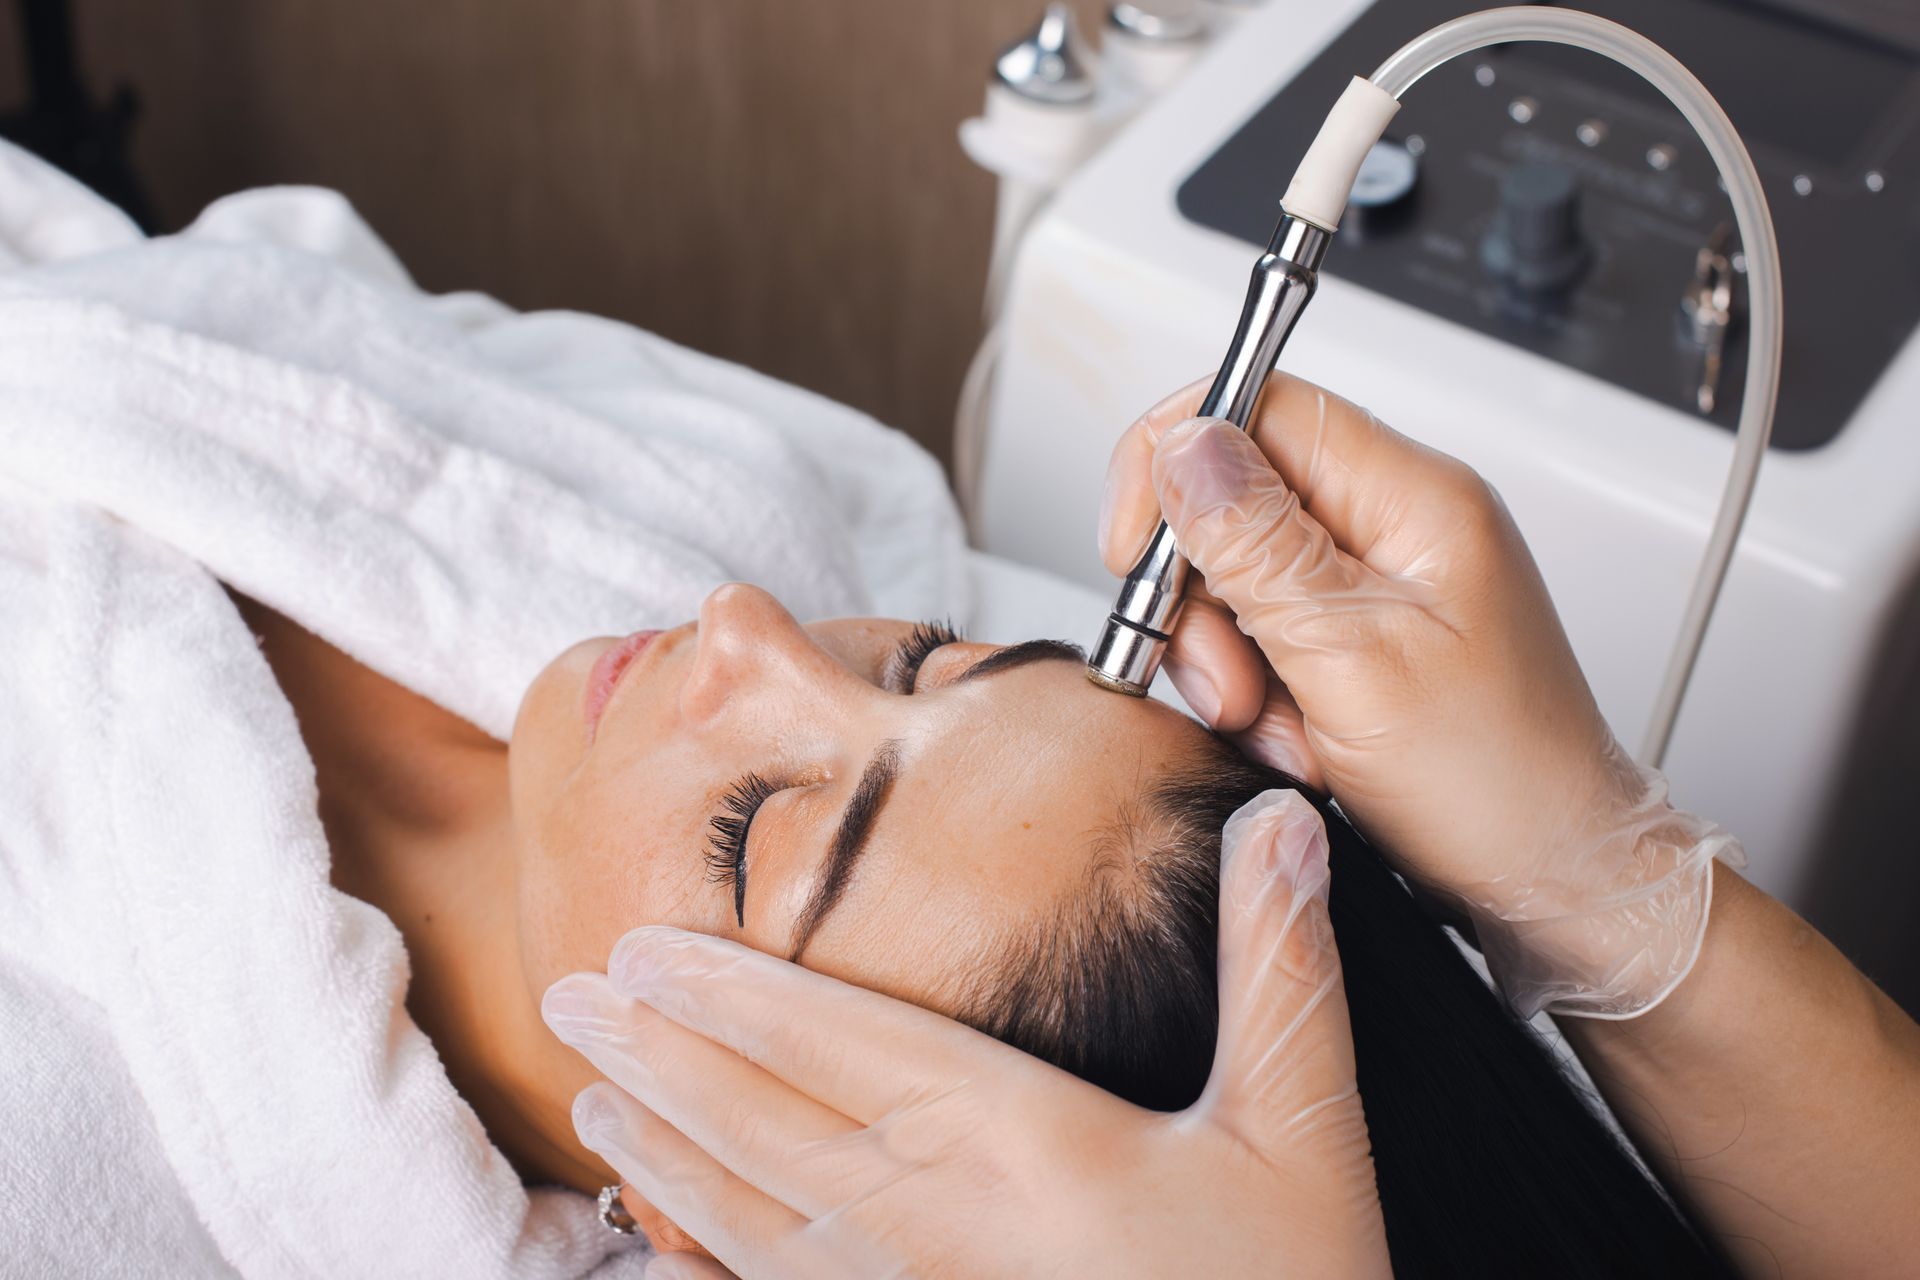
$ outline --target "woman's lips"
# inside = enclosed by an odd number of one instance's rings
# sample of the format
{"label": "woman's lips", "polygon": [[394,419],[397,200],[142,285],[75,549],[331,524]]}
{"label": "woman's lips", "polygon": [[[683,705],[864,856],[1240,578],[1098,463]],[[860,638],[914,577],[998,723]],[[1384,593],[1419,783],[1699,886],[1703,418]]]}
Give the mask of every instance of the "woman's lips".
{"label": "woman's lips", "polygon": [[621,678],[634,662],[662,632],[655,630],[642,630],[634,633],[617,642],[598,658],[591,669],[585,683],[583,711],[588,741],[593,741],[599,721]]}

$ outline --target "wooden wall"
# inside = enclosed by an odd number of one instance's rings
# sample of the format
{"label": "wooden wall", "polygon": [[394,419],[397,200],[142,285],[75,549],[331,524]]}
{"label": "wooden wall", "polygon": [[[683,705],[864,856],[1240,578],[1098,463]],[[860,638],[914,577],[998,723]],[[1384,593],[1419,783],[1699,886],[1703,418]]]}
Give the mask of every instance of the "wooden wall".
{"label": "wooden wall", "polygon": [[[978,303],[990,230],[992,183],[958,152],[955,127],[977,110],[992,53],[1036,20],[1041,0],[467,0],[72,0],[86,75],[95,92],[127,82],[142,99],[135,158],[165,227],[179,226],[220,193],[267,183],[311,182],[344,190],[428,289],[480,288],[522,308],[567,307],[619,317],[858,406],[944,454],[955,393],[978,333]],[[17,87],[15,34],[4,30],[2,90]],[[1079,0],[1087,31],[1102,6]]]}

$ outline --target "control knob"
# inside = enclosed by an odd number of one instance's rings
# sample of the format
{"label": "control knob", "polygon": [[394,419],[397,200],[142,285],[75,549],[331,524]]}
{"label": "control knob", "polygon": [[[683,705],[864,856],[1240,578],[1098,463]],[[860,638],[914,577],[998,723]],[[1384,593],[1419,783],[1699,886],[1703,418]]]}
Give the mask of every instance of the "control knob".
{"label": "control knob", "polygon": [[1580,192],[1577,177],[1565,166],[1532,160],[1514,165],[1500,180],[1500,205],[1481,244],[1482,263],[1495,275],[1528,292],[1557,290],[1573,283],[1588,266],[1592,252],[1579,227]]}

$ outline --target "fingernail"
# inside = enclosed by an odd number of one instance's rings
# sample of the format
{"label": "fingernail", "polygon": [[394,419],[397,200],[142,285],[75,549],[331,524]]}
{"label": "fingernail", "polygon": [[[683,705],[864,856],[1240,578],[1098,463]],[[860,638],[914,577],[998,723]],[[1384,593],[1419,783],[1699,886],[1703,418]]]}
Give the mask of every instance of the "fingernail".
{"label": "fingernail", "polygon": [[1295,893],[1308,892],[1325,902],[1330,888],[1329,847],[1324,822],[1307,798],[1297,791],[1288,791],[1276,806],[1281,830],[1273,841],[1268,874],[1291,885]]}
{"label": "fingernail", "polygon": [[1202,417],[1195,417],[1180,420],[1157,428],[1149,427],[1148,437],[1157,449],[1167,445],[1177,445],[1199,434],[1217,423],[1223,423],[1225,419]]}
{"label": "fingernail", "polygon": [[603,1095],[603,1086],[596,1084],[580,1092],[574,1100],[571,1116],[576,1135],[584,1145],[597,1152],[602,1152],[615,1146],[617,1134],[621,1124],[620,1117],[610,1100]]}
{"label": "fingernail", "polygon": [[602,990],[606,980],[598,975],[576,974],[562,978],[547,989],[541,1004],[541,1016],[553,1032],[566,1043],[575,1044],[581,1041],[603,1037],[616,1031],[617,1011],[611,1008],[608,993]]}
{"label": "fingernail", "polygon": [[1196,715],[1210,727],[1216,725],[1222,712],[1223,699],[1207,673],[1199,667],[1184,667],[1184,674],[1178,686],[1182,696]]}

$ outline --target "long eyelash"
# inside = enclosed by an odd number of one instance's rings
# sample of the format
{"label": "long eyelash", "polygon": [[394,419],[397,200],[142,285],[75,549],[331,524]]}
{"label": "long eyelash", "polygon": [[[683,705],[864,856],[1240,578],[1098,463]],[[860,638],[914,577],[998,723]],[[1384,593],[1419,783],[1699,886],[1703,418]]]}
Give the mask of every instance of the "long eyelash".
{"label": "long eyelash", "polygon": [[889,658],[883,673],[883,687],[902,692],[910,691],[921,665],[937,648],[959,642],[962,638],[950,619],[915,622],[909,634]]}
{"label": "long eyelash", "polygon": [[779,789],[758,773],[748,773],[734,783],[720,803],[728,812],[710,817],[709,849],[705,856],[709,882],[732,887],[737,920],[744,926],[744,896],[746,880],[745,855],[751,824],[761,805]]}

